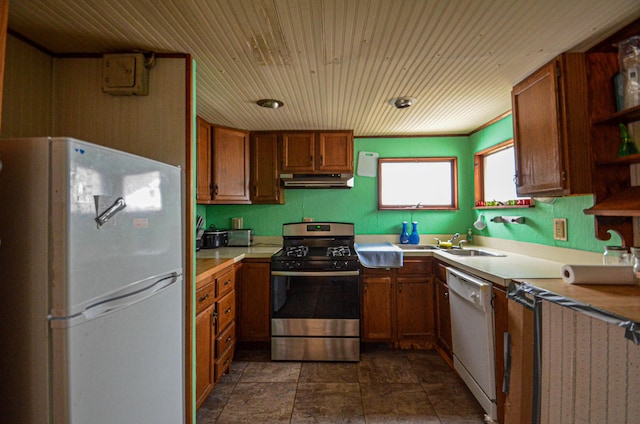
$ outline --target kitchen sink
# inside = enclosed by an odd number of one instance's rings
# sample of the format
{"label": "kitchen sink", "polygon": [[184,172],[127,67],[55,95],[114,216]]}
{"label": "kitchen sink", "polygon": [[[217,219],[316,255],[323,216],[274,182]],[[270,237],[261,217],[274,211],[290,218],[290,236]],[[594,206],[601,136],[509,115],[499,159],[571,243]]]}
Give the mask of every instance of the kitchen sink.
{"label": "kitchen sink", "polygon": [[434,245],[425,245],[405,244],[399,244],[395,246],[397,246],[403,250],[438,250],[438,247]]}
{"label": "kitchen sink", "polygon": [[507,255],[495,253],[483,250],[475,249],[451,249],[449,250],[442,250],[445,252],[452,255],[469,257],[467,256],[480,256],[499,257],[503,257]]}

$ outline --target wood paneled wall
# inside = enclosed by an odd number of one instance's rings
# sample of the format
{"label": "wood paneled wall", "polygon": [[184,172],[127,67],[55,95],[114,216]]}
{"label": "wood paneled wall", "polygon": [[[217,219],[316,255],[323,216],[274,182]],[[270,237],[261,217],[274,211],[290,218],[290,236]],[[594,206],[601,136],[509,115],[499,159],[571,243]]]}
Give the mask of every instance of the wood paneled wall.
{"label": "wood paneled wall", "polygon": [[55,58],[54,63],[54,73],[53,96],[55,100],[55,107],[53,111],[53,134],[60,136],[70,136],[182,167],[186,164],[186,130],[185,109],[187,105],[185,81],[186,58],[158,58],[155,65],[150,71],[148,96],[114,96],[102,93],[101,89],[102,67],[102,59],[71,58]]}
{"label": "wood paneled wall", "polygon": [[3,89],[2,128],[0,135],[4,138],[39,137],[52,135],[52,57],[45,53],[10,35],[7,38],[4,91]]}
{"label": "wood paneled wall", "polygon": [[625,329],[544,300],[542,316],[542,346],[541,423],[557,424],[612,423],[621,424],[640,423],[640,348],[623,337]]}

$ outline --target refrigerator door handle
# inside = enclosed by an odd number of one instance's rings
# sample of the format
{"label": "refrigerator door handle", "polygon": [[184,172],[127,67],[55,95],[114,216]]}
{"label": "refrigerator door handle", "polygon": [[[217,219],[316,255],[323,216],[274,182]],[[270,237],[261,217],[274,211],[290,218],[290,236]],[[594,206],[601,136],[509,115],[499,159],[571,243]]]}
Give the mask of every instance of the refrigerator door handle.
{"label": "refrigerator door handle", "polygon": [[90,305],[82,312],[82,316],[88,320],[94,319],[106,314],[126,307],[139,302],[154,295],[164,289],[179,281],[181,274],[175,272],[161,277],[152,284],[136,291],[124,294],[120,296],[116,294],[108,299]]}
{"label": "refrigerator door handle", "polygon": [[105,224],[118,212],[126,207],[126,201],[121,197],[115,201],[113,205],[106,210],[95,219],[98,225],[98,228],[102,227]]}

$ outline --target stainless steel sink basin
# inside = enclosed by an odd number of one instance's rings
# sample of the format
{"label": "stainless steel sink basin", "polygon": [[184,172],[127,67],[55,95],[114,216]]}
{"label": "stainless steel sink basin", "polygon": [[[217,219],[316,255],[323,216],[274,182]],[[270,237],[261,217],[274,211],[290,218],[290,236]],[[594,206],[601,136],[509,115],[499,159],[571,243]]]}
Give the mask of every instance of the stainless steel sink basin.
{"label": "stainless steel sink basin", "polygon": [[469,257],[467,256],[480,256],[499,257],[503,257],[507,255],[495,253],[483,250],[477,249],[450,249],[448,250],[442,250],[445,252],[452,255]]}
{"label": "stainless steel sink basin", "polygon": [[403,250],[438,250],[437,246],[433,245],[425,245],[405,244],[398,244],[397,246]]}

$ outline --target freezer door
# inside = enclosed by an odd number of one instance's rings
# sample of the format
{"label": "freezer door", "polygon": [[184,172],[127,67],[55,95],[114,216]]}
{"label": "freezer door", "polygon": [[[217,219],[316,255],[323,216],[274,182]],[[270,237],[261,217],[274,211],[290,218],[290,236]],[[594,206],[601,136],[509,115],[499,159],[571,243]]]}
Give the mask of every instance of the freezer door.
{"label": "freezer door", "polygon": [[50,238],[52,251],[51,316],[56,317],[71,316],[81,312],[96,299],[118,291],[129,284],[182,268],[181,172],[179,168],[111,149],[72,139],[54,138],[51,143],[51,229]]}
{"label": "freezer door", "polygon": [[183,334],[182,279],[179,278],[143,300],[99,314],[76,325],[65,326],[62,320],[52,321],[53,371],[53,406],[54,424],[102,424],[125,423],[179,424],[184,422],[184,383]]}

